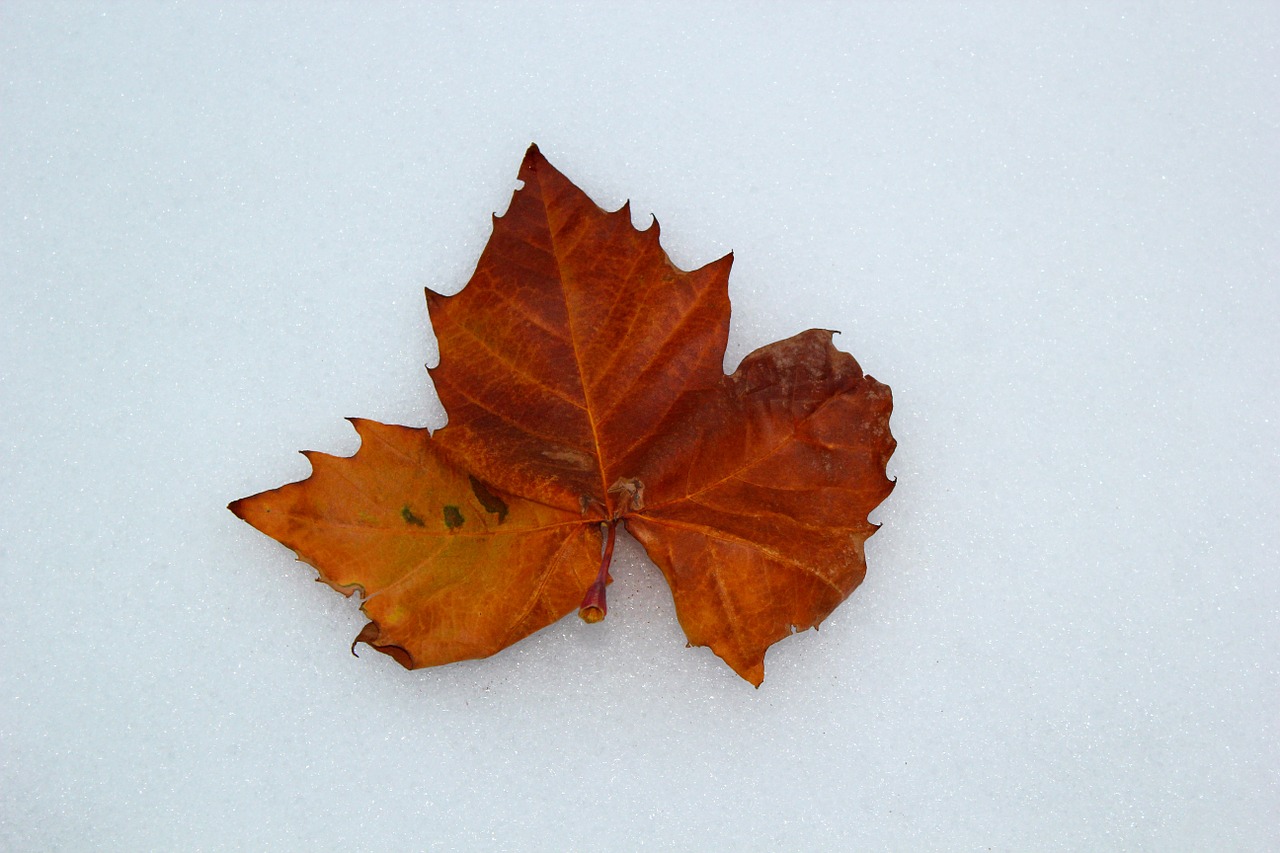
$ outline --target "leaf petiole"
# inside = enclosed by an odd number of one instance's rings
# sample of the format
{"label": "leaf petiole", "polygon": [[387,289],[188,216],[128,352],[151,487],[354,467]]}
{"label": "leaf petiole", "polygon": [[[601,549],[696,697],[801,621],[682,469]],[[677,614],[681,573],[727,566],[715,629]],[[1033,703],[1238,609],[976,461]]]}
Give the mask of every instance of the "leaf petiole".
{"label": "leaf petiole", "polygon": [[615,543],[617,518],[607,523],[608,533],[597,577],[585,594],[579,609],[579,616],[585,622],[592,624],[602,621],[607,613],[606,589],[609,577],[608,571],[610,566]]}

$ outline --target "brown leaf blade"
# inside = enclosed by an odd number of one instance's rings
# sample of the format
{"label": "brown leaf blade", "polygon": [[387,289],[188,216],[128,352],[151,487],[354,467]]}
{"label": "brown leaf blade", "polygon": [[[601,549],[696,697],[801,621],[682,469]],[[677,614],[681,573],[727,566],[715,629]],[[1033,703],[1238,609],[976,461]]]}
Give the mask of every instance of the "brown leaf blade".
{"label": "brown leaf blade", "polygon": [[833,348],[830,332],[813,330],[755,351],[713,392],[700,395],[683,423],[671,424],[665,440],[653,448],[645,479],[649,494],[666,498],[626,520],[629,528],[663,572],[673,592],[678,618],[691,644],[708,646],[740,675],[757,686],[762,679],[765,650],[780,639],[818,624],[865,578],[864,542],[876,529],[866,517],[893,489],[884,471],[895,444],[887,428],[891,407],[890,389],[863,374],[853,358]]}
{"label": "brown leaf blade", "polygon": [[309,452],[314,471],[308,479],[237,501],[230,507],[236,515],[291,549],[320,572],[320,579],[346,594],[363,589],[363,609],[378,629],[364,634],[377,649],[404,651],[396,658],[412,668],[488,656],[574,611],[598,567],[601,540],[598,526],[584,525],[580,516],[513,496],[500,494],[451,464],[439,451],[427,430],[353,420],[363,444],[349,459]]}
{"label": "brown leaf blade", "polygon": [[587,497],[611,514],[618,505],[607,489],[622,475],[616,463],[652,432],[672,404],[691,389],[711,387],[720,382],[729,321],[727,284],[731,255],[690,273],[675,268],[660,247],[657,222],[644,232],[634,229],[628,205],[612,213],[602,211],[532,146],[518,173],[525,186],[514,194],[506,215],[494,218],[494,231],[470,281],[456,296],[444,297],[428,291],[430,314],[442,357],[431,375],[449,420],[435,438],[447,452],[465,460],[480,476],[506,490],[570,510]]}

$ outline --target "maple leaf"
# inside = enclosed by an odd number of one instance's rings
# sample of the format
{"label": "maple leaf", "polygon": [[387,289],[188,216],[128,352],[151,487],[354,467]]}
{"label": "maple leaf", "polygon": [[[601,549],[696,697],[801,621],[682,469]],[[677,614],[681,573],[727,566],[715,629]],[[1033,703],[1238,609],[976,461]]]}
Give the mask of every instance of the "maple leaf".
{"label": "maple leaf", "polygon": [[674,267],[660,246],[658,224],[635,230],[628,205],[605,213],[531,146],[518,173],[523,184],[495,225],[472,278],[455,297],[426,292],[441,359],[430,373],[449,420],[436,431],[352,419],[363,443],[352,458],[307,452],[314,471],[308,479],[234,502],[228,508],[318,569],[320,579],[348,596],[359,589],[369,622],[357,638],[413,669],[490,655],[574,611],[591,623],[605,617],[608,570],[618,523],[638,539],[670,584],[679,621],[691,645],[708,646],[743,678],[759,686],[767,647],[796,631],[818,625],[864,578],[864,542],[876,529],[866,517],[893,489],[884,471],[895,444],[889,430],[891,392],[831,344],[832,332],[814,329],[754,351],[727,377],[722,370],[730,313],[727,286],[732,254],[689,273]]}

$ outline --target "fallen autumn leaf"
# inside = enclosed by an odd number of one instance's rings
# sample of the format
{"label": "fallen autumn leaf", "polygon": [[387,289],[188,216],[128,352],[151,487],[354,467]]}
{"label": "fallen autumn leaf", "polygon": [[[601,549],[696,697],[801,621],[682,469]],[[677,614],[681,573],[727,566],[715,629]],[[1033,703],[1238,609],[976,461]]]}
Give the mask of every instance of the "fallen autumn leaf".
{"label": "fallen autumn leaf", "polygon": [[310,478],[231,503],[233,513],[296,552],[328,584],[347,596],[360,589],[369,623],[357,638],[413,669],[491,655],[576,610],[589,623],[605,618],[609,561],[619,523],[638,539],[670,584],[680,623],[691,645],[708,646],[743,678],[759,686],[766,649],[784,636],[818,625],[865,577],[864,541],[876,530],[866,517],[893,489],[884,471],[895,444],[889,430],[891,392],[832,344],[830,331],[809,330],[750,353],[731,376],[722,371],[730,314],[727,287],[731,255],[688,273],[675,268],[659,245],[659,225],[636,231],[628,207],[604,212],[531,146],[518,173],[523,183],[494,230],[469,283],[456,296],[426,295],[442,358],[430,374],[449,420],[434,432],[353,419],[363,444],[349,459],[309,451]]}

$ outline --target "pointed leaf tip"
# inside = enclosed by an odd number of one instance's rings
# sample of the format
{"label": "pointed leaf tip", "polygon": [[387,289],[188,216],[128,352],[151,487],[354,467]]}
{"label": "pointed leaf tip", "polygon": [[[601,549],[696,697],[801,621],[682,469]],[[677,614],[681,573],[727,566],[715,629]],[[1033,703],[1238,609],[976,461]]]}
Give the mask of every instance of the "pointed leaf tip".
{"label": "pointed leaf tip", "polygon": [[531,143],[524,156],[521,171],[528,169],[536,171],[539,163],[547,163],[546,159],[538,147],[536,143]]}
{"label": "pointed leaf tip", "polygon": [[360,657],[355,649],[357,644],[364,643],[376,650],[392,657],[406,669],[413,670],[415,666],[412,656],[404,648],[394,645],[375,645],[381,634],[380,629],[376,622],[369,621],[353,640],[351,646],[351,654],[355,657]]}

